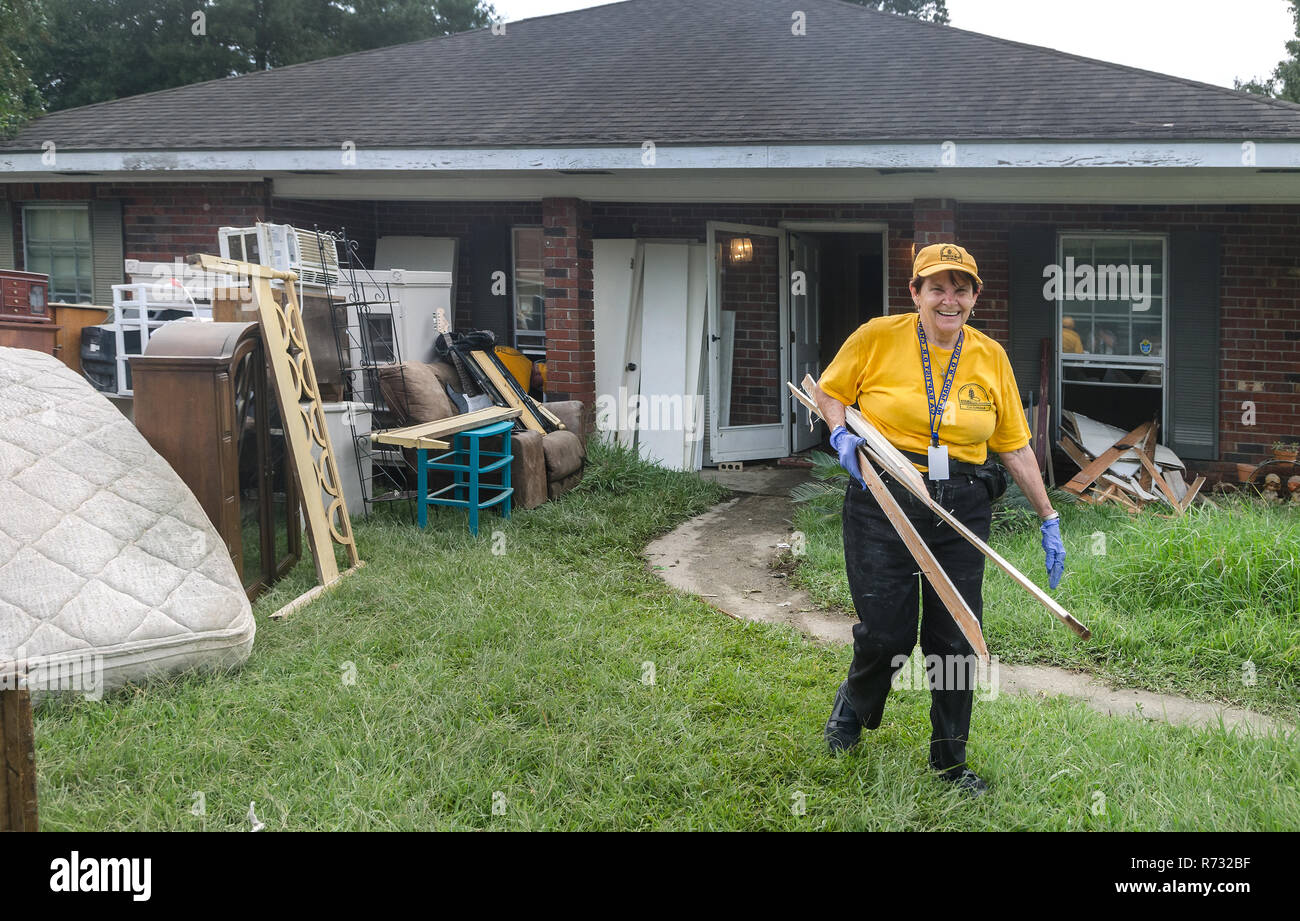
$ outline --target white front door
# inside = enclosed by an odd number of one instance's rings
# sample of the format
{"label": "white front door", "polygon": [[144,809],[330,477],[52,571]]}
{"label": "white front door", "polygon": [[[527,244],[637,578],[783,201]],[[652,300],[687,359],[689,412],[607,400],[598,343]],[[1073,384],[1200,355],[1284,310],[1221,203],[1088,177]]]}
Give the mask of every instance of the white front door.
{"label": "white front door", "polygon": [[[800,386],[805,375],[811,375],[815,381],[820,377],[820,352],[819,331],[821,276],[820,246],[815,237],[791,232],[790,237],[790,311],[792,326],[791,381]],[[793,395],[788,395],[792,415],[792,452],[805,450],[819,443],[823,433],[809,426],[808,411],[796,402]]]}
{"label": "white front door", "polygon": [[708,221],[707,234],[709,264],[708,326],[709,338],[708,371],[710,458],[711,462],[783,457],[789,453],[790,401],[786,398],[785,382],[789,364],[788,271],[787,232],[781,229]]}

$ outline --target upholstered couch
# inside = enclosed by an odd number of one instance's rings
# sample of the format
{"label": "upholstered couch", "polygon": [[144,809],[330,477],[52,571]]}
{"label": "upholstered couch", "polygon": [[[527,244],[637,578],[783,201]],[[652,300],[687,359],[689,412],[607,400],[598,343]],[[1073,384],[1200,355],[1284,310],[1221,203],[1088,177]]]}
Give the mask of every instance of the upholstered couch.
{"label": "upholstered couch", "polygon": [[[545,403],[546,408],[562,421],[564,429],[546,434],[516,429],[511,436],[514,459],[511,465],[512,507],[525,509],[534,508],[569,491],[580,482],[586,457],[583,404],[580,400]],[[379,368],[380,385],[385,400],[402,426],[438,421],[458,413],[447,391],[458,389],[459,379],[453,366],[445,362],[432,363],[407,362]]]}

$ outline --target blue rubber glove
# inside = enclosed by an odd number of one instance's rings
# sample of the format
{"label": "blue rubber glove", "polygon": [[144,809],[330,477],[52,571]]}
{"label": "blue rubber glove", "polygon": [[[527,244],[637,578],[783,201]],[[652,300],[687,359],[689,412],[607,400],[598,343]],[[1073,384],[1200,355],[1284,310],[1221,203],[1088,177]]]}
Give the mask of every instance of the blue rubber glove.
{"label": "blue rubber glove", "polygon": [[1054,518],[1042,523],[1040,530],[1042,537],[1042,546],[1045,552],[1045,564],[1049,577],[1050,588],[1057,589],[1063,575],[1066,555],[1059,528],[1059,518]]}
{"label": "blue rubber glove", "polygon": [[840,464],[853,478],[861,487],[866,488],[860,470],[858,456],[858,447],[866,443],[864,439],[849,432],[843,424],[833,430],[829,439],[832,447],[837,452]]}

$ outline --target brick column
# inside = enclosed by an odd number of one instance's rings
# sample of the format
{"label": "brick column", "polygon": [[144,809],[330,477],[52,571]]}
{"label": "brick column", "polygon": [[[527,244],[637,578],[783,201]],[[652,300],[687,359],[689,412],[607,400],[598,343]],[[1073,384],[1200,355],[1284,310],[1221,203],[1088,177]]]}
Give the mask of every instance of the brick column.
{"label": "brick column", "polygon": [[595,372],[592,226],[589,203],[575,198],[545,198],[542,203],[543,218],[547,368],[547,397],[552,400],[581,399],[586,405],[589,431],[594,417],[595,393]]}
{"label": "brick column", "polygon": [[914,241],[918,249],[931,244],[956,242],[956,223],[955,219],[956,201],[949,199],[918,199],[913,202],[914,218]]}

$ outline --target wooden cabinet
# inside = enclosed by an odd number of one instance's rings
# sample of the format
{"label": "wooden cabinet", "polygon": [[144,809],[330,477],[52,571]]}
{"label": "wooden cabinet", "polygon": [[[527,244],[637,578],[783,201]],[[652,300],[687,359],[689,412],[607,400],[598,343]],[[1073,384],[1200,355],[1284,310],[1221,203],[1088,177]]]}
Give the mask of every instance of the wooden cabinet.
{"label": "wooden cabinet", "polygon": [[78,373],[82,373],[81,350],[81,334],[84,327],[100,325],[106,322],[110,312],[109,308],[86,304],[74,304],[55,302],[50,304],[51,315],[60,328],[56,338],[56,356],[63,363]]}
{"label": "wooden cabinet", "polygon": [[11,321],[0,320],[0,346],[40,351],[53,356],[56,352],[57,339],[60,327],[49,322]]}
{"label": "wooden cabinet", "polygon": [[130,358],[134,391],[134,420],[138,429],[190,487],[223,538],[251,600],[290,569],[300,556],[298,495],[273,392],[270,387],[257,323],[169,323],[151,336],[145,355]]}

